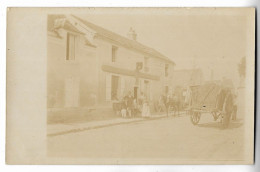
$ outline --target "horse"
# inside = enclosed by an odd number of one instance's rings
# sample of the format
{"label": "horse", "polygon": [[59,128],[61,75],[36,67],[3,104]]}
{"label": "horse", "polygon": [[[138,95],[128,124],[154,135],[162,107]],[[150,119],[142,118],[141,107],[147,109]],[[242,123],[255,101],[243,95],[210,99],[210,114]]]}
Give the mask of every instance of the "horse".
{"label": "horse", "polygon": [[178,99],[178,95],[177,97],[176,95],[172,96],[169,95],[165,97],[165,104],[167,116],[169,116],[169,112],[172,108],[174,112],[174,116],[175,116],[177,112],[178,117],[179,116],[179,112],[181,103],[179,97]]}

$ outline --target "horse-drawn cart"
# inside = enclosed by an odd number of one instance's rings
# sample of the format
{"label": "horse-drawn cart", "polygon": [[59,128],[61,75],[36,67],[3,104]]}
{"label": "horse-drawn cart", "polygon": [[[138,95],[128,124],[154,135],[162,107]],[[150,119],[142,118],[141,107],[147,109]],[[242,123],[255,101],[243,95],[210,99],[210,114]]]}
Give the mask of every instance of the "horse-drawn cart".
{"label": "horse-drawn cart", "polygon": [[230,116],[232,112],[233,108],[233,100],[231,92],[229,88],[226,88],[218,84],[214,83],[209,83],[204,85],[192,86],[190,87],[191,91],[191,96],[190,103],[188,111],[192,124],[196,125],[199,123],[201,116],[202,113],[212,114],[213,118],[216,122],[220,117],[220,121],[223,127],[227,127],[229,123]]}

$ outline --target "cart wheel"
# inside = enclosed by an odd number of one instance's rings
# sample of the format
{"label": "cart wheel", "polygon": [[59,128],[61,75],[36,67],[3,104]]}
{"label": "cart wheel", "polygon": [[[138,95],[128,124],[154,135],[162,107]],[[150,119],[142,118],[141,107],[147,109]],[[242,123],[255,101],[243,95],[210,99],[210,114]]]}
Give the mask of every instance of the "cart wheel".
{"label": "cart wheel", "polygon": [[190,118],[193,125],[197,125],[199,123],[201,114],[198,112],[191,111],[191,113]]}

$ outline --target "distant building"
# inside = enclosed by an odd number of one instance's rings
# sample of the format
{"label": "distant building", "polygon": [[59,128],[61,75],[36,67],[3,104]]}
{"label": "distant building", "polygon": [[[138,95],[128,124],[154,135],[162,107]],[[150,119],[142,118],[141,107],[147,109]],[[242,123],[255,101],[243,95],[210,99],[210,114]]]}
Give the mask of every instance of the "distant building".
{"label": "distant building", "polygon": [[173,84],[172,82],[173,89],[173,93],[178,96],[181,102],[183,108],[188,105],[189,98],[187,97],[190,93],[190,86],[195,86],[203,84],[204,82],[203,71],[202,73],[201,69],[185,69],[183,70],[175,70],[173,73],[173,80],[172,78]]}
{"label": "distant building", "polygon": [[189,86],[200,85],[204,82],[204,78],[203,73],[201,69],[186,69],[182,70],[175,70],[173,73],[173,84],[171,84],[175,87],[184,87],[182,88]]}
{"label": "distant building", "polygon": [[137,99],[142,91],[151,100],[159,99],[159,95],[172,89],[172,82],[175,63],[154,49],[137,42],[137,35],[131,27],[127,38],[119,35],[87,21],[72,15],[67,16],[63,15],[48,15],[48,56],[47,69],[48,73],[47,78],[48,108],[76,108],[98,106],[107,106],[111,107],[111,102],[116,99],[122,99],[130,90]]}

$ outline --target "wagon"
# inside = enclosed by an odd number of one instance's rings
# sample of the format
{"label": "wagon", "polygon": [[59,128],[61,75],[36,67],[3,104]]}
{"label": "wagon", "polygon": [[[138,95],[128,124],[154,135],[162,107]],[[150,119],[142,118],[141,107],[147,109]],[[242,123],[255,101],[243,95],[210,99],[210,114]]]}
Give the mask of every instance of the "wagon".
{"label": "wagon", "polygon": [[[221,101],[219,97],[219,93],[225,89],[219,84],[215,83],[206,83],[208,84],[194,86],[190,86],[191,93],[190,98],[191,96],[190,101],[188,111],[187,111],[190,116],[190,119],[193,125],[197,125],[199,122],[201,118],[201,114],[205,113],[206,114],[211,114],[213,117],[214,121],[217,121],[220,117],[220,121],[223,127],[227,126],[229,122],[230,117],[230,113],[226,113],[222,112],[223,107],[225,98],[223,99],[222,100],[222,104],[220,103]],[[226,96],[221,96],[223,97],[227,96],[225,95]]]}

